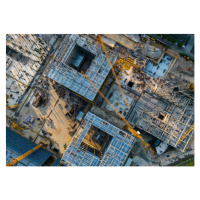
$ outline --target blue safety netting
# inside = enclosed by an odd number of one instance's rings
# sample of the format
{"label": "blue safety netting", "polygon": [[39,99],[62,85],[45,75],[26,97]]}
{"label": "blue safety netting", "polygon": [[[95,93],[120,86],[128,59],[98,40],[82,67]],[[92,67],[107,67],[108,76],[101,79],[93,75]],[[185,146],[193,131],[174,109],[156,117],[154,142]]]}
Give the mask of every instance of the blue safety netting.
{"label": "blue safety netting", "polygon": [[[34,143],[20,135],[13,131],[7,128],[6,129],[6,148],[10,149],[11,150],[17,154],[21,155],[25,153],[36,146],[37,144]],[[53,154],[48,151],[42,148],[40,148],[27,157],[25,158],[38,166],[40,166]]]}

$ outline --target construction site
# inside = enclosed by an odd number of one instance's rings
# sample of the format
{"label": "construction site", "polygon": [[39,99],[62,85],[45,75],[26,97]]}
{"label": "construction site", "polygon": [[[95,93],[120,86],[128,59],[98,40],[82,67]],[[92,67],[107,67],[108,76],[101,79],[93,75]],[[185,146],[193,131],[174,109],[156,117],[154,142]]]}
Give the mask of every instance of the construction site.
{"label": "construction site", "polygon": [[167,166],[178,160],[194,157],[194,61],[187,59],[150,36],[146,35],[104,34],[99,35],[89,34],[53,34],[49,35],[37,34],[11,34],[6,37],[6,129],[6,160],[7,166]]}

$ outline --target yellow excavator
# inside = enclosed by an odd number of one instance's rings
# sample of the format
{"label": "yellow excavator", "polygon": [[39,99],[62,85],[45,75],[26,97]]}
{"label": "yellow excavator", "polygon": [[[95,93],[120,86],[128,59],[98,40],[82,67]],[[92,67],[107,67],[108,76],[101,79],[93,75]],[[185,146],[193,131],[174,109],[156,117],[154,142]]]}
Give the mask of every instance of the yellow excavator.
{"label": "yellow excavator", "polygon": [[12,127],[17,130],[22,130],[26,128],[21,126],[20,127],[19,123],[12,122],[10,125]]}
{"label": "yellow excavator", "polygon": [[14,166],[19,162],[34,152],[40,148],[45,146],[46,144],[44,142],[40,142],[40,144],[39,144],[35,147],[30,150],[17,158],[12,158],[12,159],[8,164],[7,162],[6,166]]}

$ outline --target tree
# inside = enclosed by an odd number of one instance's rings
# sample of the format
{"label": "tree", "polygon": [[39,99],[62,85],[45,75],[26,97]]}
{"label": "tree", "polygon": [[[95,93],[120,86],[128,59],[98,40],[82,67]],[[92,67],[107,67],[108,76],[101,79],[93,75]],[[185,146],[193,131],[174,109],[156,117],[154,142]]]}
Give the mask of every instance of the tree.
{"label": "tree", "polygon": [[168,39],[171,43],[173,41],[173,37],[171,36],[169,36]]}
{"label": "tree", "polygon": [[162,39],[166,39],[167,37],[166,33],[165,35],[164,33],[162,36]]}
{"label": "tree", "polygon": [[175,40],[174,38],[172,41],[173,44],[177,42],[176,38]]}
{"label": "tree", "polygon": [[183,42],[179,42],[177,46],[180,48],[182,47],[184,43]]}
{"label": "tree", "polygon": [[187,164],[187,166],[194,166],[194,161],[189,161]]}

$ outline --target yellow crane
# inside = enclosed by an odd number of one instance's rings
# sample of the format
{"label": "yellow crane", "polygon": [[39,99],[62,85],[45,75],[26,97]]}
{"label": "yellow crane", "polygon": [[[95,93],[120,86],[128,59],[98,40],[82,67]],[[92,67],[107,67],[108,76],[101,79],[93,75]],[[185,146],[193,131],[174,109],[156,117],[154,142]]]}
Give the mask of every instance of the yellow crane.
{"label": "yellow crane", "polygon": [[[116,74],[113,67],[108,55],[107,50],[106,52],[105,46],[101,38],[100,34],[98,34],[96,38],[95,38],[97,42],[98,45],[102,44],[101,45],[103,49],[105,54],[110,66],[116,81],[122,95],[125,103],[127,107],[129,106],[128,101],[127,101],[123,91],[120,84]],[[50,57],[57,61],[57,62],[61,62],[62,64],[62,62],[58,60],[54,57],[52,56],[48,56]],[[46,53],[43,54],[47,55]]]}
{"label": "yellow crane", "polygon": [[12,109],[16,108],[20,106],[21,105],[18,104],[14,105],[9,105],[5,107],[8,108]]}
{"label": "yellow crane", "polygon": [[178,144],[180,144],[189,134],[194,128],[194,124],[192,125],[188,128],[188,129],[180,138],[177,143]]}
{"label": "yellow crane", "polygon": [[112,71],[118,86],[123,97],[125,103],[127,107],[129,106],[128,101],[127,101],[125,96],[121,87],[118,79],[113,67],[108,55],[107,51],[106,50],[103,42],[101,38],[100,34],[97,34],[96,40],[97,42],[97,44],[101,44],[102,47],[106,56]]}
{"label": "yellow crane", "polygon": [[12,158],[12,159],[8,164],[7,162],[6,166],[14,166],[19,162],[34,152],[40,148],[45,146],[46,144],[44,142],[40,142],[40,144],[39,144],[35,147],[30,150],[17,158]]}
{"label": "yellow crane", "polygon": [[17,130],[22,130],[26,128],[21,126],[20,127],[19,123],[12,122],[10,125],[12,127]]}
{"label": "yellow crane", "polygon": [[189,90],[194,92],[194,84],[190,83],[187,88],[188,90],[189,88]]}
{"label": "yellow crane", "polygon": [[103,98],[112,108],[116,113],[122,120],[122,121],[126,123],[128,131],[130,131],[135,137],[139,138],[142,143],[146,149],[147,148],[153,155],[155,152],[153,148],[151,148],[151,146],[147,143],[145,142],[141,135],[132,128],[132,127],[124,118],[117,110],[109,101],[102,93],[93,83],[87,76],[84,72],[81,72],[85,78],[89,81],[94,88]]}

